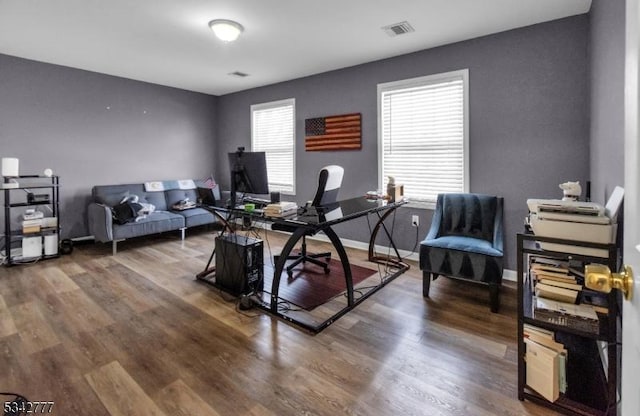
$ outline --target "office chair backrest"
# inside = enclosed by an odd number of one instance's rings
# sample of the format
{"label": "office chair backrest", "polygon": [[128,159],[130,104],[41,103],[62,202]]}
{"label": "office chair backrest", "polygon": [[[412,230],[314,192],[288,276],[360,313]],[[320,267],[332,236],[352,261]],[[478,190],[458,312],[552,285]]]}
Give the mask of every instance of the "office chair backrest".
{"label": "office chair backrest", "polygon": [[344,173],[344,169],[343,167],[335,165],[324,166],[320,171],[318,181],[318,186],[316,194],[312,202],[312,206],[317,206],[329,204],[337,201],[338,194],[342,181]]}

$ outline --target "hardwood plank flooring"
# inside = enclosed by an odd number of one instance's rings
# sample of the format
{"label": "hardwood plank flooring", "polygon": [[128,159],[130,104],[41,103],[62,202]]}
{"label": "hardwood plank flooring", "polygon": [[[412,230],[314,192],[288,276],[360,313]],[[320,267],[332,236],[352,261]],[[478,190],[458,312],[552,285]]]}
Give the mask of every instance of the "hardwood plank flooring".
{"label": "hardwood plank flooring", "polygon": [[[213,232],[190,230],[185,241],[172,234],[120,243],[118,255],[112,257],[110,244],[90,244],[76,247],[71,255],[29,265],[0,269],[0,391],[18,392],[33,401],[54,401],[53,415],[235,415],[258,416],[291,415],[556,415],[549,409],[517,400],[516,286],[507,282],[502,292],[500,314],[490,313],[487,288],[441,278],[432,283],[430,299],[423,299],[421,275],[417,264],[411,262],[411,269],[319,334],[309,335],[258,310],[240,311],[231,296],[193,279],[204,268],[213,247]],[[264,261],[283,247],[286,236],[268,232]],[[347,250],[354,263],[367,267],[365,251]],[[329,244],[308,240],[310,251],[331,249]]]}

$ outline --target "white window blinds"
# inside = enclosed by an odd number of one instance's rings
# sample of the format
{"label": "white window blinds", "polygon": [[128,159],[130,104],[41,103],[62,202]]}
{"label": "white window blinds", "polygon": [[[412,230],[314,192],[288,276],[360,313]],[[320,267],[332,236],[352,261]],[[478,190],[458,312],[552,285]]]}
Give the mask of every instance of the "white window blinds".
{"label": "white window blinds", "polygon": [[395,177],[396,182],[404,185],[405,196],[414,201],[434,203],[438,193],[455,192],[464,192],[468,191],[467,168],[468,147],[467,110],[468,69],[448,73],[383,84],[378,84],[379,114],[379,185],[385,190],[389,175]]}
{"label": "white window blinds", "polygon": [[252,151],[265,151],[266,157],[270,191],[278,191],[291,194],[295,194],[295,99],[289,99],[280,101],[254,105],[251,106],[252,122]]}

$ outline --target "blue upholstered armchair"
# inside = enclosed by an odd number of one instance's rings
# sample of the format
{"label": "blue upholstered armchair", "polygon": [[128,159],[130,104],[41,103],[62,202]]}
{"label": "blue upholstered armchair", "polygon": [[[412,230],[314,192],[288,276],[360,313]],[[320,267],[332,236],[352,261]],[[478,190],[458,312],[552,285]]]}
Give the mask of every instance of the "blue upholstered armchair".
{"label": "blue upholstered armchair", "polygon": [[489,286],[491,312],[497,312],[499,308],[499,291],[503,274],[503,198],[494,196],[466,193],[460,194],[439,194],[430,230],[425,240],[421,242],[420,253],[420,268],[423,272],[423,296],[428,297],[431,281],[436,279],[439,275],[481,282]]}

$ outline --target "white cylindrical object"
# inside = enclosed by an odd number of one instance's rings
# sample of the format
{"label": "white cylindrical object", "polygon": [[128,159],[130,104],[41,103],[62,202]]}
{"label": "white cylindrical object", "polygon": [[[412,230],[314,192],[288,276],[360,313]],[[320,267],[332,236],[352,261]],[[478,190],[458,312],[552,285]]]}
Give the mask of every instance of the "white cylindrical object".
{"label": "white cylindrical object", "polygon": [[51,234],[49,235],[45,235],[44,240],[44,254],[47,255],[54,255],[58,254],[58,238],[57,234]]}
{"label": "white cylindrical object", "polygon": [[11,158],[7,157],[2,159],[2,176],[9,177],[15,177],[19,176],[19,158]]}

